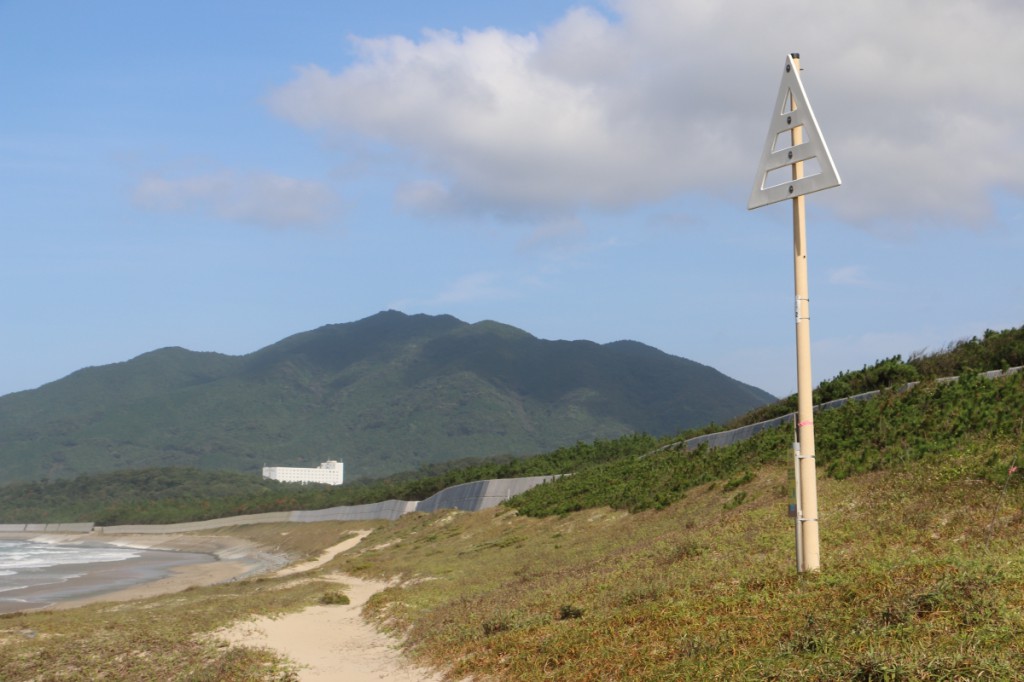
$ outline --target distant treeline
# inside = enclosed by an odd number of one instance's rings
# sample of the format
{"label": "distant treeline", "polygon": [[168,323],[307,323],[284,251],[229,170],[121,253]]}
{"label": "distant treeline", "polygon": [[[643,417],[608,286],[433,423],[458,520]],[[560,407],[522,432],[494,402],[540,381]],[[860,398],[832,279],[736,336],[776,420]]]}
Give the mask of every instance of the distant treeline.
{"label": "distant treeline", "polygon": [[156,468],[84,475],[71,479],[9,484],[0,488],[0,523],[49,523],[91,521],[101,525],[177,523],[247,514],[365,504],[391,499],[422,500],[450,486],[478,480],[543,475],[575,470],[581,467],[651,450],[663,441],[639,433],[612,440],[581,443],[541,455],[517,459],[461,460],[431,465],[414,472],[371,481],[356,481],[339,486],[283,483],[243,473],[182,468]]}

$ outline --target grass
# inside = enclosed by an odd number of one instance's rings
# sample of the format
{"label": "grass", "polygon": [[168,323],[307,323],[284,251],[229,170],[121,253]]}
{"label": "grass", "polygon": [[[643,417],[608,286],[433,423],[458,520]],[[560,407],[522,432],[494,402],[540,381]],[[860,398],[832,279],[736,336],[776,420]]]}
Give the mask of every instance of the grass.
{"label": "grass", "polygon": [[210,634],[218,628],[251,615],[284,613],[314,602],[329,584],[322,581],[251,581],[187,591],[179,594],[122,605],[98,604],[70,610],[0,616],[0,680],[208,680],[212,681],[269,680],[296,680],[293,667],[269,651],[250,648],[225,647]]}
{"label": "grass", "polygon": [[[1015,434],[962,436],[943,449],[927,449],[911,460],[887,459],[885,468],[819,481],[823,569],[819,575],[795,574],[792,520],[787,517],[789,466],[771,461],[689,488],[684,498],[662,508],[633,512],[603,507],[537,518],[503,507],[476,513],[411,514],[392,523],[381,523],[355,550],[339,556],[320,569],[396,581],[369,601],[364,614],[402,639],[414,659],[446,670],[452,679],[516,680],[1006,680],[1024,676],[1024,548],[1024,484],[1021,473],[1006,474],[1022,447]],[[220,645],[212,635],[218,627],[253,614],[277,614],[313,605],[338,588],[314,575],[285,579],[251,580],[132,603],[0,618],[0,680],[93,680],[291,680],[296,670],[266,650]],[[356,524],[277,524],[230,531],[304,557],[336,542]]]}
{"label": "grass", "polygon": [[[819,575],[795,575],[791,522],[786,516],[787,470],[770,464],[743,485],[744,503],[735,506],[736,491],[707,485],[666,509],[629,514],[604,508],[536,520],[501,511],[406,518],[379,533],[389,546],[340,559],[339,568],[374,575],[403,576],[408,585],[379,594],[368,606],[372,617],[405,637],[410,650],[426,661],[449,667],[453,676],[476,675],[500,680],[857,679],[1015,679],[1024,674],[1024,613],[1021,532],[1024,485],[1004,486],[969,474],[990,467],[993,455],[1006,461],[1019,443],[963,440],[956,449],[888,470],[821,482],[823,569]],[[511,546],[502,541],[511,536],[524,539]]]}

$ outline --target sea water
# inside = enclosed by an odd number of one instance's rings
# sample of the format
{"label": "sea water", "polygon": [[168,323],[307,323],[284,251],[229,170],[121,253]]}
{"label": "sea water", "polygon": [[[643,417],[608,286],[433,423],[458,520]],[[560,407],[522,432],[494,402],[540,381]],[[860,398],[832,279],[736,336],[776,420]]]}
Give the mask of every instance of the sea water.
{"label": "sea water", "polygon": [[0,539],[0,613],[43,607],[58,601],[77,598],[155,579],[166,576],[172,566],[209,561],[214,557],[198,554],[149,550],[98,544]]}

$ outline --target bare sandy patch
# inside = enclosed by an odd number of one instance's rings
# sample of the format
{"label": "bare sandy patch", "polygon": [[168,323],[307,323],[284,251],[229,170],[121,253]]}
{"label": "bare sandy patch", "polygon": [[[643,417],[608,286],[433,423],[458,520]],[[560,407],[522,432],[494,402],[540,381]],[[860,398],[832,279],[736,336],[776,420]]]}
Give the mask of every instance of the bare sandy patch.
{"label": "bare sandy patch", "polygon": [[356,546],[368,535],[373,531],[370,530],[361,530],[356,532],[355,536],[324,550],[318,558],[314,560],[294,564],[286,567],[276,572],[276,576],[284,576],[291,575],[315,569],[325,564],[341,553]]}
{"label": "bare sandy patch", "polygon": [[[301,665],[299,677],[303,682],[329,681],[362,682],[440,682],[444,678],[435,671],[414,666],[402,655],[397,641],[376,629],[362,618],[361,611],[367,600],[374,594],[388,587],[388,583],[366,580],[348,575],[335,574],[319,577],[343,584],[350,601],[349,605],[322,605],[309,607],[300,612],[272,618],[261,617],[239,623],[216,634],[232,644],[270,648]],[[315,560],[292,565],[278,571],[277,576],[292,575],[319,568],[337,555],[358,545],[371,531],[365,530],[326,550]]]}
{"label": "bare sandy patch", "polygon": [[378,631],[361,617],[361,609],[371,595],[388,587],[387,583],[363,580],[352,576],[338,576],[346,587],[345,593],[350,599],[350,605],[312,606],[298,613],[271,618],[262,617],[237,624],[217,634],[232,644],[270,648],[302,665],[298,678],[304,682],[330,681],[361,682],[440,682],[444,679],[438,672],[413,666],[401,653],[395,640]]}

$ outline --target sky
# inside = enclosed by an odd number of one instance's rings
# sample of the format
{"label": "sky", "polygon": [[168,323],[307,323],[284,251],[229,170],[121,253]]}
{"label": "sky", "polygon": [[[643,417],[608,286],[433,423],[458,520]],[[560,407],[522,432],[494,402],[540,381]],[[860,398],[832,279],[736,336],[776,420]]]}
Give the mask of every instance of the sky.
{"label": "sky", "polygon": [[746,210],[788,53],[801,53],[802,82],[843,184],[806,197],[813,383],[893,355],[938,351],[953,341],[1024,324],[1024,5],[1016,0],[863,0],[836,4],[817,0],[655,0],[472,2],[468,0],[347,2],[316,0],[133,1],[0,0],[0,394],[32,389],[87,366],[118,362],[167,346],[240,355],[325,324],[352,322],[388,309],[508,323],[543,339],[634,340],[707,365],[779,396],[796,391],[791,202]]}

